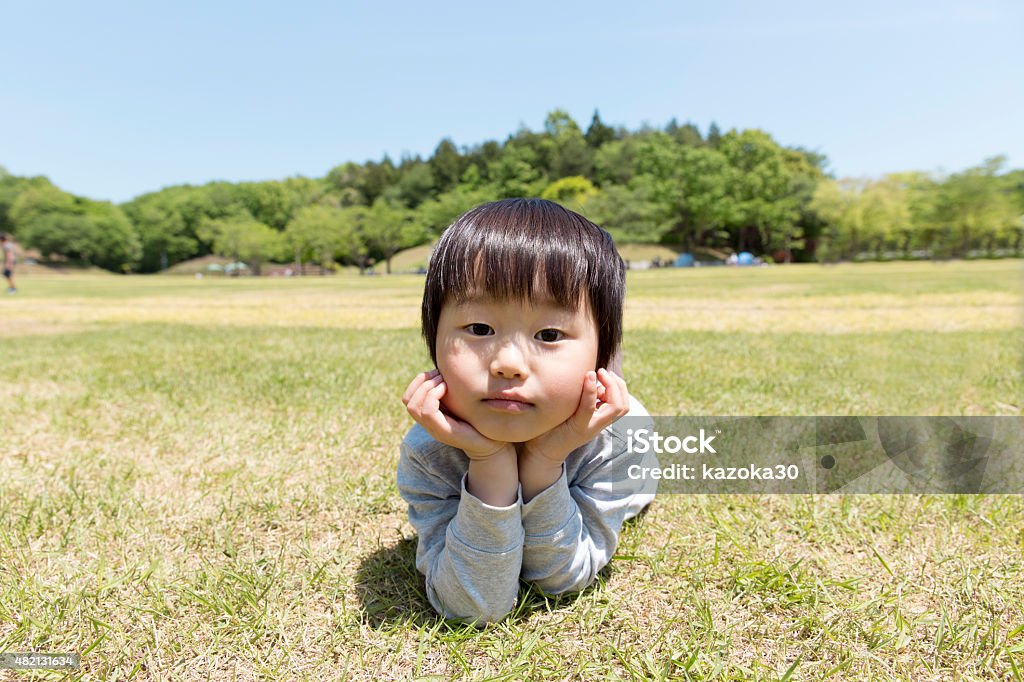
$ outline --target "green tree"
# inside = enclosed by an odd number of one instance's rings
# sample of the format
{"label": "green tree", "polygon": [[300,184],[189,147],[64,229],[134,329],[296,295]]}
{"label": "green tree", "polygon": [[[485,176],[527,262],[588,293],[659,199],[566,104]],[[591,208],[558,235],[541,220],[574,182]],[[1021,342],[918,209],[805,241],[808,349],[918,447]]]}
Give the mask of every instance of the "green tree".
{"label": "green tree", "polygon": [[368,200],[360,188],[365,185],[367,172],[365,168],[359,164],[352,162],[347,162],[331,169],[325,179],[332,195],[337,197],[341,206],[365,205]]}
{"label": "green tree", "polygon": [[387,274],[391,274],[391,259],[399,250],[423,243],[428,238],[423,224],[416,220],[416,213],[403,207],[390,205],[383,200],[378,200],[366,214],[363,229],[368,246],[381,254],[385,260]]}
{"label": "green tree", "polygon": [[480,188],[487,184],[484,179],[483,174],[476,164],[472,162],[463,173],[460,179],[460,184],[456,186],[456,189],[462,189],[475,190]]}
{"label": "green tree", "polygon": [[638,176],[628,186],[610,185],[585,203],[586,216],[606,229],[617,242],[659,243],[674,225],[672,218],[666,214],[665,206],[654,199],[654,192],[649,176]]}
{"label": "green tree", "polygon": [[657,133],[642,143],[638,151],[637,169],[652,200],[658,204],[670,227],[662,238],[683,245],[690,250],[696,246],[711,245],[725,237],[724,228],[739,221],[740,206],[734,192],[737,178],[726,157],[718,151],[707,147],[688,147],[679,144],[667,134]]}
{"label": "green tree", "polygon": [[502,197],[523,197],[536,196],[547,183],[545,178],[539,171],[535,152],[527,146],[507,147],[501,157],[489,166],[488,173],[497,189],[498,195]]}
{"label": "green tree", "polygon": [[397,182],[400,174],[390,159],[386,156],[379,162],[369,161],[362,165],[350,162],[337,166],[329,172],[326,180],[333,194],[339,198],[343,206],[370,205],[386,190]]}
{"label": "green tree", "polygon": [[[495,141],[491,140],[478,145],[475,145],[469,148],[465,155],[465,159],[467,168],[474,166],[479,170],[481,181],[490,181],[489,170],[492,164],[496,162],[501,158],[503,151],[502,145]],[[465,183],[465,170],[462,177]]]}
{"label": "green tree", "polygon": [[[416,210],[416,220],[423,228],[425,232],[425,239],[431,235],[436,236],[441,234],[455,219],[468,210],[483,203],[496,200],[499,196],[492,185],[481,185],[475,186],[471,183],[463,183],[450,192],[444,193],[418,206]],[[470,166],[469,170],[473,170],[476,166]]]}
{"label": "green tree", "polygon": [[715,122],[712,122],[709,127],[708,133],[706,137],[706,144],[713,148],[717,148],[721,140],[721,134],[719,128]]}
{"label": "green tree", "polygon": [[429,161],[429,165],[436,190],[442,193],[450,190],[456,187],[465,169],[464,161],[456,147],[450,138],[444,138],[438,145]]}
{"label": "green tree", "polygon": [[549,166],[550,178],[555,179],[572,176],[585,176],[591,174],[593,162],[593,151],[577,124],[566,111],[556,110],[548,114],[545,123],[545,131],[550,139]]}
{"label": "green tree", "polygon": [[174,263],[190,258],[200,251],[200,242],[189,228],[186,218],[173,192],[164,191],[139,197],[123,206],[123,210],[133,223],[140,237],[142,252],[140,268],[144,273],[165,269]]}
{"label": "green tree", "polygon": [[435,180],[430,166],[417,158],[404,161],[399,169],[399,177],[396,183],[384,191],[381,196],[391,203],[399,203],[410,208],[414,208],[434,194]]}
{"label": "green tree", "polygon": [[355,262],[359,269],[361,274],[365,274],[366,269],[372,264],[369,225],[371,208],[362,206],[351,206],[342,208],[341,213],[341,220],[334,234],[336,239],[335,257],[339,260],[350,260]]}
{"label": "green tree", "polygon": [[679,144],[686,146],[702,146],[704,142],[698,127],[690,122],[688,122],[679,128],[674,132],[673,136]]}
{"label": "green tree", "polygon": [[606,144],[616,139],[616,134],[615,129],[604,124],[601,120],[598,110],[595,109],[591,121],[585,134],[585,140],[590,147],[595,150],[599,149]]}
{"label": "green tree", "polygon": [[863,216],[856,192],[852,188],[834,180],[826,180],[817,186],[810,204],[810,209],[817,214],[826,226],[821,236],[821,242],[817,249],[818,259],[822,261],[836,261],[850,256],[856,248],[858,236],[862,233]]}
{"label": "green tree", "polygon": [[1008,229],[1007,240],[1007,246],[1013,249],[1016,255],[1022,255],[1021,250],[1024,245],[1024,170],[1013,170],[1000,177],[1002,189],[1010,201],[1011,208],[1018,218]]}
{"label": "green tree", "polygon": [[137,266],[141,253],[141,246],[133,226],[120,208],[108,202],[93,201],[68,194],[48,184],[21,191],[11,208],[10,219],[20,240],[26,247],[38,249],[45,257],[59,256],[116,272],[129,272]]}
{"label": "green tree", "polygon": [[242,183],[238,185],[238,192],[244,206],[250,215],[257,221],[265,224],[277,230],[283,230],[290,220],[294,212],[301,203],[301,198],[284,183],[275,181],[254,183]]}
{"label": "green tree", "polygon": [[212,219],[204,223],[201,229],[205,239],[213,244],[214,252],[221,256],[243,261],[252,268],[253,274],[259,276],[263,262],[286,256],[286,242],[282,233],[251,218],[239,218]]}
{"label": "green tree", "polygon": [[953,253],[964,257],[972,247],[984,248],[991,254],[995,244],[1004,236],[1012,233],[1019,216],[1011,196],[1004,190],[997,176],[1005,161],[1005,157],[999,156],[988,159],[982,164],[949,177],[941,186],[936,203],[936,210],[939,221],[950,227],[953,238]]}
{"label": "green tree", "polygon": [[717,148],[725,157],[733,170],[729,193],[735,203],[735,219],[738,226],[756,227],[766,250],[782,250],[787,261],[791,259],[791,248],[803,246],[799,223],[801,196],[797,190],[799,175],[811,175],[812,170],[802,155],[782,149],[767,133],[759,130],[745,130],[741,132],[732,131],[721,137]]}
{"label": "green tree", "polygon": [[142,243],[141,271],[148,272],[163,269],[179,261],[212,252],[212,244],[201,237],[201,227],[206,221],[232,217],[251,217],[246,206],[246,190],[228,182],[215,182],[200,186],[181,185],[142,195],[121,206],[135,225]]}
{"label": "green tree", "polygon": [[866,238],[873,242],[874,251],[878,254],[890,248],[900,248],[906,256],[906,246],[912,237],[913,229],[911,212],[906,191],[896,180],[888,179],[869,183],[859,198],[863,205],[863,226]]}
{"label": "green tree", "polygon": [[559,179],[547,186],[541,193],[541,198],[559,203],[573,211],[582,212],[587,201],[596,195],[598,191],[590,180],[582,176],[572,176]]}
{"label": "green tree", "polygon": [[21,177],[12,175],[0,166],[0,232],[14,232],[14,225],[9,216],[15,201],[22,192],[28,189],[38,189],[52,186],[48,179],[42,176],[32,177]]}
{"label": "green tree", "polygon": [[317,262],[325,269],[330,267],[335,253],[348,237],[345,233],[345,220],[342,209],[334,206],[321,204],[305,207],[299,210],[284,231],[285,241],[293,254],[301,275],[303,261]]}
{"label": "green tree", "polygon": [[[523,126],[507,139],[496,162],[500,165],[510,159],[519,160],[526,160],[537,177],[547,177],[551,171],[551,155],[554,148],[554,144],[549,133],[533,131]],[[497,177],[490,175],[491,180],[498,181]],[[492,163],[488,168],[494,168],[496,164]]]}
{"label": "green tree", "polygon": [[905,257],[909,257],[914,249],[930,250],[934,253],[941,253],[944,249],[941,242],[948,241],[948,229],[941,224],[937,211],[937,204],[939,191],[936,179],[929,173],[917,171],[889,174],[885,179],[897,185],[903,190],[910,217],[910,224],[905,230],[897,232],[898,248],[903,252]]}
{"label": "green tree", "polygon": [[600,188],[611,184],[626,185],[632,178],[636,171],[637,150],[642,141],[637,138],[631,137],[620,140],[616,140],[605,144],[595,153],[593,179]]}

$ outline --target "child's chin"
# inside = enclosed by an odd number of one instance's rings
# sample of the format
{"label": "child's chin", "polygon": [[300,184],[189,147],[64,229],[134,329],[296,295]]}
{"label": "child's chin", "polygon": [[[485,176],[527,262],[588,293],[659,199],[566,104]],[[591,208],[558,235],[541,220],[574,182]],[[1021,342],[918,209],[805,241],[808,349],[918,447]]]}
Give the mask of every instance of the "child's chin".
{"label": "child's chin", "polygon": [[527,430],[520,428],[507,428],[495,427],[491,428],[478,429],[483,436],[492,440],[505,443],[520,443],[528,441],[542,434],[540,433],[533,433]]}

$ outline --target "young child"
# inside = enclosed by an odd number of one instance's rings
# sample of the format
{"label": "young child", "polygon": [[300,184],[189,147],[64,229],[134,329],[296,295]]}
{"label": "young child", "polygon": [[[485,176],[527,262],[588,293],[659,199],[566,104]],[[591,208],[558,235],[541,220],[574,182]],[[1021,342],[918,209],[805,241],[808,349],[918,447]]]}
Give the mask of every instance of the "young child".
{"label": "young child", "polygon": [[623,437],[609,428],[623,414],[647,416],[646,410],[628,394],[623,378],[607,369],[618,355],[621,338],[625,269],[609,234],[587,219],[552,202],[536,199],[513,199],[484,204],[462,215],[440,238],[429,264],[422,306],[422,330],[436,368],[415,377],[402,399],[416,423],[403,440],[397,474],[399,492],[409,505],[409,519],[419,535],[416,566],[425,577],[428,600],[442,616],[483,624],[500,620],[514,608],[521,577],[550,595],[578,591],[590,584],[614,552],[623,521],[637,514],[654,496],[611,486],[613,459],[617,470],[628,465],[622,458],[640,458],[628,452]]}

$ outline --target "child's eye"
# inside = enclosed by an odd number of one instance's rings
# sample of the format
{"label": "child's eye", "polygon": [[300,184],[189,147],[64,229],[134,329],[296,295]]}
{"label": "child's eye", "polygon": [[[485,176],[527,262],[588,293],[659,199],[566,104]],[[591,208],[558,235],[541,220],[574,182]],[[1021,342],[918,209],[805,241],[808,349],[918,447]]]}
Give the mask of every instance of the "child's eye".
{"label": "child's eye", "polygon": [[472,323],[466,327],[467,331],[472,335],[479,336],[485,336],[491,334],[493,331],[489,325],[481,323]]}
{"label": "child's eye", "polygon": [[535,337],[539,340],[546,342],[555,342],[561,339],[563,335],[561,331],[554,329],[545,329],[538,332]]}

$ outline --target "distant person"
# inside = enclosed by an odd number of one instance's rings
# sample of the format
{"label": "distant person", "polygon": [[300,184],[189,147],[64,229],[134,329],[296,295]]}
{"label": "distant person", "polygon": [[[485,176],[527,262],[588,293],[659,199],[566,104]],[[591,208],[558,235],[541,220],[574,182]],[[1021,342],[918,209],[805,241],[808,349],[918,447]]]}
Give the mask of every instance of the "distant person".
{"label": "distant person", "polygon": [[4,261],[3,270],[3,274],[6,279],[8,284],[7,293],[12,294],[17,292],[13,277],[13,273],[15,261],[14,245],[8,234],[0,234],[0,244],[2,244]]}

